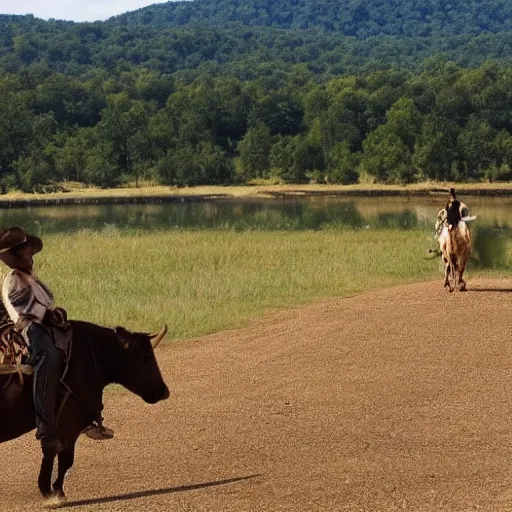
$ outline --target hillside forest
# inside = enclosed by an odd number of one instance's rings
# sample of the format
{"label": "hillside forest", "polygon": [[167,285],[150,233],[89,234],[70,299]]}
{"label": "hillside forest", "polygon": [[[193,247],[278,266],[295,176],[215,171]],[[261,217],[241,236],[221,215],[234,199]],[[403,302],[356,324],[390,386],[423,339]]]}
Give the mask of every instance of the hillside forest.
{"label": "hillside forest", "polygon": [[407,183],[425,180],[492,181],[512,179],[512,2],[433,2],[347,2],[296,0],[220,0],[196,0],[160,4],[102,22],[84,23],[39,20],[30,16],[0,16],[0,190],[46,191],[65,181],[108,187],[150,180],[174,186],[241,183],[270,178],[284,182],[356,183],[361,180],[383,183]]}

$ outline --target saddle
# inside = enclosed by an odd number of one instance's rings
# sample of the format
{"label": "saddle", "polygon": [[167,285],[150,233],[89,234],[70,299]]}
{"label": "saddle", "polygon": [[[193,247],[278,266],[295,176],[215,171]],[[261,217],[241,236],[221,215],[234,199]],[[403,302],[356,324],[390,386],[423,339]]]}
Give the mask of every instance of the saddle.
{"label": "saddle", "polygon": [[[30,357],[29,348],[25,339],[15,325],[10,319],[2,303],[0,301],[0,375],[13,374],[17,373],[23,383],[23,375],[31,375],[33,371],[29,358]],[[67,320],[67,312],[62,308],[56,308],[48,311],[43,320],[42,324],[48,332],[55,345],[62,353],[65,363],[69,358],[69,353],[72,337],[72,329],[71,325]]]}

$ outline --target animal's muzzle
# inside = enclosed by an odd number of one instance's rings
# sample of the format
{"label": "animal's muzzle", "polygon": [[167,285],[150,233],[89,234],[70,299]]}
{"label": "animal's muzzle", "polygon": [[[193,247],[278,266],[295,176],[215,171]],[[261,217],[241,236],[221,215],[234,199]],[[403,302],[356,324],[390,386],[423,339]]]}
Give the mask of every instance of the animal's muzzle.
{"label": "animal's muzzle", "polygon": [[160,401],[165,400],[169,398],[170,394],[168,387],[164,383],[152,392],[144,394],[142,397],[144,401],[150,404],[154,404]]}

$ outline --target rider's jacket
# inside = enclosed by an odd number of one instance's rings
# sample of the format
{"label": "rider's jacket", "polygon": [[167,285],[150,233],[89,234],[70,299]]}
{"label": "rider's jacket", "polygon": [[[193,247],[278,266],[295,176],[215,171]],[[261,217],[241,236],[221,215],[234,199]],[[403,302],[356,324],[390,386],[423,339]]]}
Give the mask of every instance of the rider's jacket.
{"label": "rider's jacket", "polygon": [[11,270],[4,278],[2,285],[2,300],[9,316],[27,340],[26,331],[32,322],[41,322],[46,313],[54,304],[54,298],[52,293],[48,287],[37,278],[33,273],[29,274],[16,270]]}

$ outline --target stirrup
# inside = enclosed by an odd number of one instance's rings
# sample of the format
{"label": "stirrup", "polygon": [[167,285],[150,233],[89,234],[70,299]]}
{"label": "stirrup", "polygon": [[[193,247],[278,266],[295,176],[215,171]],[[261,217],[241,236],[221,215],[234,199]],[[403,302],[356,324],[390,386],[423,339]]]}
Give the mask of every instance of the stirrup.
{"label": "stirrup", "polygon": [[114,436],[114,432],[109,428],[95,422],[85,428],[82,432],[84,434],[88,437],[94,440],[101,440],[112,439]]}

